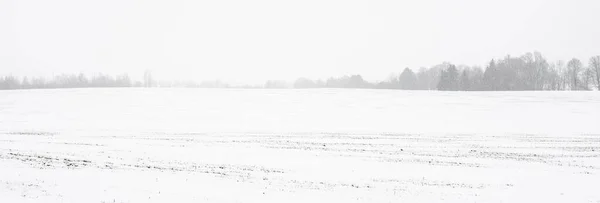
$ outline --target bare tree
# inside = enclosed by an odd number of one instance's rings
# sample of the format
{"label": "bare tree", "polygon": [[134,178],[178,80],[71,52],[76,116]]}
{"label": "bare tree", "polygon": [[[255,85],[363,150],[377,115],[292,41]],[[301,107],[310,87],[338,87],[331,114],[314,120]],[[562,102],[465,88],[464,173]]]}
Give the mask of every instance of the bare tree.
{"label": "bare tree", "polygon": [[569,83],[569,73],[567,69],[566,70],[565,62],[561,60],[560,60],[556,63],[556,67],[558,71],[559,77],[559,84],[560,90],[567,90],[567,87]]}
{"label": "bare tree", "polygon": [[152,74],[150,70],[146,70],[144,73],[144,86],[147,87],[153,87],[154,85],[154,80],[152,76]]}
{"label": "bare tree", "polygon": [[600,56],[593,56],[595,57],[591,57],[589,63],[589,68],[591,71],[593,78],[593,82],[596,86],[597,90],[600,91]]}
{"label": "bare tree", "polygon": [[585,68],[583,72],[582,71],[581,82],[581,86],[583,90],[590,90],[590,84],[593,83],[593,74],[591,68]]}
{"label": "bare tree", "polygon": [[569,79],[570,86],[571,90],[578,90],[580,87],[580,80],[579,76],[582,68],[582,64],[580,60],[575,58],[573,59],[571,59],[567,64]]}

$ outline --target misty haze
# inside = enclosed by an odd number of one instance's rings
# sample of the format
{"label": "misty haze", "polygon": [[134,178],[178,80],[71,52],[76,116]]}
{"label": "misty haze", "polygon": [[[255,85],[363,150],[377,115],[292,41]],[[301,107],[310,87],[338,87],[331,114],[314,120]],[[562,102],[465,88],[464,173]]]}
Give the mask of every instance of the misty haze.
{"label": "misty haze", "polygon": [[189,0],[155,1],[129,0],[83,1],[0,0],[0,202],[328,202],[600,202],[600,25],[600,2],[590,0],[422,1],[309,0],[305,1],[193,1]]}

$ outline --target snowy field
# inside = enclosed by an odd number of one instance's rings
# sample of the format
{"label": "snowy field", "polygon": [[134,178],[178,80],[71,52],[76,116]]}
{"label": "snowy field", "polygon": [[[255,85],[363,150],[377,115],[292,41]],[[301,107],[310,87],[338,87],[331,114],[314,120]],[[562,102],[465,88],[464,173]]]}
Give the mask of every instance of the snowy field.
{"label": "snowy field", "polygon": [[375,90],[246,90],[224,89],[73,89],[53,90],[0,91],[0,202],[283,202],[589,202],[600,202],[600,94],[596,92],[442,92]]}

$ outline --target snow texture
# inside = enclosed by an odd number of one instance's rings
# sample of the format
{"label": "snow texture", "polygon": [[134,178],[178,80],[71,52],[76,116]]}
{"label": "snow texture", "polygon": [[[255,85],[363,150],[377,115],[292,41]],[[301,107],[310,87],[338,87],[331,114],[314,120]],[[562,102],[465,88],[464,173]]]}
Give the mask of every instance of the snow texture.
{"label": "snow texture", "polygon": [[177,89],[64,89],[53,90],[0,91],[0,202],[372,202],[600,202],[600,95],[596,92],[450,92],[324,89],[300,90]]}

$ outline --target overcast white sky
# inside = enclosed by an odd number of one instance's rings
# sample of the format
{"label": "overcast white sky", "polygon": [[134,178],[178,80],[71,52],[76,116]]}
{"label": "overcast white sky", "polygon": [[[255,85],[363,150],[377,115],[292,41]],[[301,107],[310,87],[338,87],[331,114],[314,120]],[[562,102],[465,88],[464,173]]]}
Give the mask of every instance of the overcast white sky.
{"label": "overcast white sky", "polygon": [[347,74],[362,74],[367,80],[383,80],[392,72],[399,72],[405,67],[427,67],[446,61],[457,64],[482,65],[491,59],[538,50],[551,61],[576,57],[587,63],[589,57],[600,54],[600,0],[504,0],[500,1],[472,0],[451,1],[447,0],[382,1],[370,0],[309,0],[293,1],[271,0],[226,0],[210,1],[188,0],[102,0],[94,1],[72,0],[0,0],[0,74],[22,76],[49,76],[62,73],[127,73],[140,78],[145,69],[151,69],[156,77],[167,79],[199,80],[218,79],[234,83],[259,83],[268,79],[292,80],[298,77],[322,78]]}

